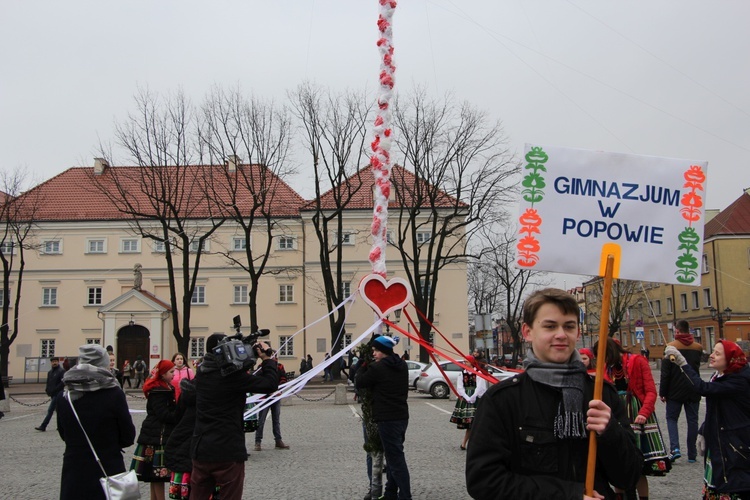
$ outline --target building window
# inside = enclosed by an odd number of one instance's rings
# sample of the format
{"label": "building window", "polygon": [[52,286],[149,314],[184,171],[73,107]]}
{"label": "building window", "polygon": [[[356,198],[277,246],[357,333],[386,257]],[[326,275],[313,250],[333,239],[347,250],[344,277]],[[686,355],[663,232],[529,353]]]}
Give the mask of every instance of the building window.
{"label": "building window", "polygon": [[[0,306],[1,308],[4,304],[5,305],[6,298],[5,294],[5,290],[4,288],[0,288]],[[12,295],[11,292],[10,288],[8,291],[9,296],[10,295]]]}
{"label": "building window", "polygon": [[[695,328],[692,332],[696,341],[696,342],[700,343],[702,342],[701,337],[701,328]],[[711,326],[706,329],[708,330],[706,331],[710,331]]]}
{"label": "building window", "polygon": [[296,241],[294,237],[290,236],[279,236],[277,239],[277,249],[282,250],[294,250],[296,246]]}
{"label": "building window", "polygon": [[664,344],[664,340],[663,331],[660,327],[658,330],[658,343],[659,345],[663,345]]}
{"label": "building window", "polygon": [[92,254],[95,253],[106,253],[106,247],[104,239],[88,239],[87,242],[86,253]]}
{"label": "building window", "polygon": [[683,292],[680,296],[681,307],[681,311],[687,311],[688,309],[687,294]]}
{"label": "building window", "polygon": [[666,300],[667,314],[672,314],[673,312],[673,302],[671,297],[667,297]]}
{"label": "building window", "polygon": [[40,356],[43,358],[47,358],[55,356],[55,339],[41,339],[41,343]]}
{"label": "building window", "polygon": [[279,303],[290,303],[294,302],[294,286],[289,284],[279,285]]}
{"label": "building window", "polygon": [[206,304],[205,289],[205,285],[196,285],[194,289],[193,294],[191,298],[191,304]]}
{"label": "building window", "polygon": [[249,303],[248,285],[234,285],[234,304],[245,304]]}
{"label": "building window", "polygon": [[100,345],[101,343],[101,339],[99,338],[87,338],[86,340],[86,344],[93,344]]}
{"label": "building window", "polygon": [[388,230],[386,235],[387,243],[393,245],[395,245],[393,231]]}
{"label": "building window", "polygon": [[705,307],[710,307],[712,306],[710,289],[706,288],[707,289],[703,289],[703,294]]}
{"label": "building window", "polygon": [[708,258],[707,254],[703,254],[702,257],[702,263],[701,270],[702,274],[707,274],[709,271]]}
{"label": "building window", "polygon": [[239,237],[237,236],[232,238],[232,251],[245,251],[247,248],[247,243],[245,237]]}
{"label": "building window", "polygon": [[429,232],[417,232],[416,234],[416,238],[417,244],[423,244],[429,242],[431,238],[431,233]]}
{"label": "building window", "polygon": [[662,314],[661,307],[661,301],[659,300],[655,300],[654,302],[654,306],[655,314],[658,316]]}
{"label": "building window", "polygon": [[655,337],[655,333],[654,329],[650,329],[649,332],[650,341],[650,345],[652,346],[656,345]]}
{"label": "building window", "polygon": [[278,355],[282,357],[287,356],[289,357],[294,356],[294,351],[293,336],[279,336],[279,343],[280,347],[279,348]]}
{"label": "building window", "polygon": [[199,358],[203,356],[205,352],[205,338],[201,337],[196,338],[190,338],[190,358],[195,359]]}
{"label": "building window", "polygon": [[42,246],[42,253],[47,255],[62,254],[62,242],[58,238],[54,240],[49,240],[43,241]]}
{"label": "building window", "polygon": [[345,334],[342,340],[342,344],[341,348],[343,349],[352,344],[352,335],[350,334]]}
{"label": "building window", "polygon": [[208,252],[209,248],[209,244],[208,240],[201,241],[200,239],[191,241],[189,248],[189,253],[197,253],[200,251],[204,252]]}
{"label": "building window", "polygon": [[342,282],[342,288],[343,298],[347,298],[352,295],[351,294],[351,282]]}
{"label": "building window", "polygon": [[692,301],[692,305],[693,309],[699,309],[699,296],[697,291],[692,291],[691,294]]}
{"label": "building window", "polygon": [[333,236],[334,241],[335,241],[342,246],[354,246],[355,242],[354,234],[350,232],[342,232],[340,236],[334,231]]}
{"label": "building window", "polygon": [[155,253],[165,253],[165,242],[161,240],[154,240],[153,243],[152,247],[152,251]]}
{"label": "building window", "polygon": [[42,306],[57,306],[57,287],[45,287],[41,290],[43,291],[43,299]]}
{"label": "building window", "polygon": [[0,252],[4,255],[15,255],[15,244],[13,241],[7,240],[0,243]]}
{"label": "building window", "polygon": [[628,345],[628,335],[629,334],[625,333],[621,335],[622,339],[622,345],[623,347],[627,347]]}
{"label": "building window", "polygon": [[88,305],[102,305],[102,287],[88,287]]}
{"label": "building window", "polygon": [[126,239],[121,239],[121,253],[140,253],[140,240],[136,238],[130,238]]}

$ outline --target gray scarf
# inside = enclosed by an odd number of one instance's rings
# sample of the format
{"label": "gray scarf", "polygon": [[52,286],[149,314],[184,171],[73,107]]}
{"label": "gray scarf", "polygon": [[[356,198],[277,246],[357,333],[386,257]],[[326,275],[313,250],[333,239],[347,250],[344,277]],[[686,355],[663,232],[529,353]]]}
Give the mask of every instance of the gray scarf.
{"label": "gray scarf", "polygon": [[81,398],[85,393],[90,392],[117,387],[120,387],[109,368],[104,368],[84,363],[79,363],[66,372],[63,379],[68,397],[71,402]]}
{"label": "gray scarf", "polygon": [[542,363],[530,350],[523,363],[523,367],[530,378],[536,382],[562,390],[562,401],[558,407],[558,412],[554,421],[554,433],[556,438],[583,438],[587,437],[583,404],[583,395],[585,378],[587,373],[577,350],[574,350],[568,364]]}

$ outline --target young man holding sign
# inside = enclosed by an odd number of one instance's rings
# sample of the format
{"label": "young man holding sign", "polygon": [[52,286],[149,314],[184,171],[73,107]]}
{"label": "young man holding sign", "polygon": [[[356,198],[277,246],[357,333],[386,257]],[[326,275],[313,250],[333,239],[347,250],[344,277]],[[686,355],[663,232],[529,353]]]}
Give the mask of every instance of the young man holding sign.
{"label": "young man holding sign", "polygon": [[[574,297],[559,289],[546,289],[533,293],[524,304],[522,332],[526,341],[530,342],[533,350],[524,361],[525,372],[497,384],[486,392],[475,416],[467,455],[466,480],[468,493],[475,499],[505,498],[524,499],[552,498],[557,499],[616,499],[615,494],[610,485],[627,490],[633,489],[641,474],[643,458],[638,449],[624,409],[614,388],[608,385],[604,387],[603,400],[593,400],[594,380],[587,373],[577,351],[579,309]],[[593,498],[584,494],[588,453],[588,430],[597,433],[597,455]]]}

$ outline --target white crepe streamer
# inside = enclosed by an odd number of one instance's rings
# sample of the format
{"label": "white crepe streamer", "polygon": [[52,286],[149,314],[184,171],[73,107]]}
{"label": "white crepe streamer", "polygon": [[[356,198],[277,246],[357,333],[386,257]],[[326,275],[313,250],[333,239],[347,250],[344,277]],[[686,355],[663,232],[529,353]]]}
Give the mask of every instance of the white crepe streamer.
{"label": "white crepe streamer", "polygon": [[386,260],[388,201],[390,197],[391,186],[390,177],[392,166],[390,155],[392,139],[390,102],[393,95],[395,66],[393,62],[392,27],[392,18],[397,2],[393,0],[379,0],[380,12],[377,24],[380,32],[380,36],[377,42],[381,58],[379,78],[378,107],[378,114],[374,123],[374,139],[371,145],[373,153],[371,157],[371,168],[375,182],[373,218],[371,228],[373,243],[369,256],[373,272],[386,278]]}

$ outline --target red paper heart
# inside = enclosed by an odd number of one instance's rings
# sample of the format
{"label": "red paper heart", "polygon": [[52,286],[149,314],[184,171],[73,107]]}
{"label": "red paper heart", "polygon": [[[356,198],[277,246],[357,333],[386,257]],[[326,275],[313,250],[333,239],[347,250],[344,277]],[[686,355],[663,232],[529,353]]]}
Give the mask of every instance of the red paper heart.
{"label": "red paper heart", "polygon": [[371,274],[364,277],[361,281],[359,287],[360,293],[364,300],[382,319],[395,310],[400,309],[407,305],[410,301],[410,290],[407,282],[402,278],[393,278],[387,281],[382,276],[375,274]]}

